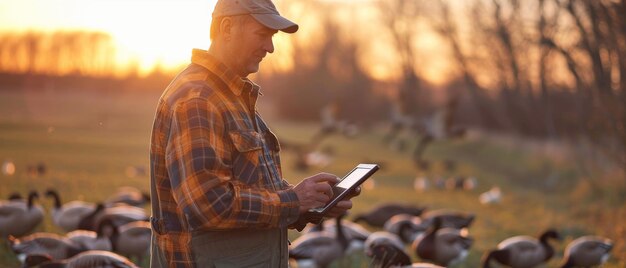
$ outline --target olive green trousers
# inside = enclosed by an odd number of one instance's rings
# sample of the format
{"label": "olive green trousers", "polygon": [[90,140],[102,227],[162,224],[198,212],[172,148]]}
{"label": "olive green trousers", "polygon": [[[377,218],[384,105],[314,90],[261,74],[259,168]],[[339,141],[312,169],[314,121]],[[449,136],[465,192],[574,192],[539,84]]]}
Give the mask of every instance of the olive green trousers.
{"label": "olive green trousers", "polygon": [[[192,235],[192,248],[196,268],[242,268],[246,267],[263,268],[288,268],[288,244],[287,229],[275,229],[241,229],[225,231],[210,231],[194,232]],[[168,263],[161,249],[154,243],[152,243],[151,252],[151,268],[166,268]]]}

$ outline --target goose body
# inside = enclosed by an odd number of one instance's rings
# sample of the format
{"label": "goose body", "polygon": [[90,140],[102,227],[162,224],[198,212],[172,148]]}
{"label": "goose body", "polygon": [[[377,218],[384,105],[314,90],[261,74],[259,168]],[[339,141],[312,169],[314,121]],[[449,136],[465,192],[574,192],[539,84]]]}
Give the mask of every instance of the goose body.
{"label": "goose body", "polygon": [[111,241],[109,236],[106,236],[93,231],[83,230],[76,230],[68,233],[64,236],[82,248],[88,250],[102,250],[111,251],[112,249]]}
{"label": "goose body", "polygon": [[101,229],[107,226],[113,227],[110,239],[113,251],[126,256],[137,256],[139,260],[149,253],[151,238],[151,232],[150,223],[146,221],[137,221],[124,224],[118,227],[114,226],[110,220],[107,220],[102,223]]}
{"label": "goose body", "polygon": [[391,267],[396,268],[442,268],[444,267],[428,263],[411,263],[411,259],[409,255],[402,249],[390,244],[379,244],[375,245],[367,255],[369,257],[373,260],[374,267],[387,268]]}
{"label": "goose body", "polygon": [[356,215],[353,222],[363,221],[372,226],[382,228],[387,220],[388,220],[395,215],[400,214],[407,214],[415,216],[420,216],[426,208],[422,207],[418,207],[411,205],[390,203],[379,206],[368,212]]}
{"label": "goose body", "polygon": [[137,268],[139,267],[124,257],[112,252],[104,251],[92,250],[90,251],[86,251],[68,259],[55,261],[50,258],[50,256],[42,255],[41,254],[28,256],[26,260],[26,267],[32,267],[37,266],[41,268]]}
{"label": "goose body", "polygon": [[407,214],[398,214],[389,219],[384,225],[383,229],[400,237],[404,243],[410,243],[415,240],[418,236],[426,231],[427,227],[424,225],[419,217]]}
{"label": "goose body", "polygon": [[496,186],[494,186],[488,191],[483,193],[479,196],[479,200],[481,204],[491,204],[500,203],[500,202],[502,198],[502,194],[500,188]]}
{"label": "goose body", "polygon": [[34,254],[43,254],[48,255],[53,259],[64,259],[75,255],[84,250],[72,241],[59,235],[51,233],[35,233],[31,235],[19,238],[9,237],[9,243],[12,250],[23,263],[27,255]]}
{"label": "goose body", "polygon": [[412,248],[421,259],[426,260],[438,265],[445,266],[453,265],[462,261],[467,257],[470,248],[474,240],[468,236],[466,228],[462,230],[453,228],[442,228],[442,224],[441,219],[435,217],[433,225],[425,234],[425,235],[415,240],[412,244]]}
{"label": "goose body", "polygon": [[421,218],[422,221],[425,226],[432,226],[434,218],[438,218],[441,223],[441,228],[446,227],[458,229],[467,228],[472,224],[475,218],[474,214],[455,211],[445,209],[436,210],[425,213]]}
{"label": "goose body", "polygon": [[29,195],[27,203],[20,199],[16,199],[0,202],[0,237],[6,237],[10,236],[19,237],[23,236],[34,230],[36,226],[40,224],[43,220],[44,211],[42,207],[34,203],[35,199],[39,197],[37,192],[32,191]]}
{"label": "goose body", "polygon": [[341,217],[336,218],[336,234],[325,231],[307,233],[297,238],[289,247],[289,257],[298,261],[300,267],[302,262],[313,263],[315,267],[327,267],[334,261],[344,256],[344,253],[348,246],[349,241],[345,237],[341,224]]}
{"label": "goose body", "polygon": [[67,232],[73,231],[77,229],[79,224],[81,220],[93,212],[96,208],[96,204],[76,200],[63,204],[61,203],[61,199],[57,191],[51,189],[46,192],[46,196],[53,198],[54,202],[54,206],[52,209],[52,217],[54,224],[58,226]]}
{"label": "goose body", "polygon": [[115,204],[123,203],[132,206],[141,207],[147,204],[150,200],[150,195],[146,193],[141,191],[136,188],[128,186],[118,188],[117,192],[110,196],[105,202],[106,206],[109,207],[115,206]]}
{"label": "goose body", "polygon": [[597,236],[585,236],[578,238],[569,243],[565,250],[561,268],[582,267],[588,267],[599,266],[603,264],[608,260],[613,244],[611,240],[609,239]]}
{"label": "goose body", "polygon": [[[341,220],[341,227],[343,228],[344,234],[347,240],[350,241],[354,240],[365,241],[372,232],[369,231],[359,224],[348,220]],[[319,224],[315,225],[310,228],[305,228],[304,233],[312,232],[325,231],[336,235],[336,219],[328,219]]]}
{"label": "goose body", "polygon": [[127,223],[137,221],[147,221],[148,217],[146,212],[144,209],[123,204],[119,204],[113,207],[105,207],[104,204],[98,204],[93,212],[82,219],[79,225],[79,229],[96,231],[103,220],[111,220],[115,226],[120,226]]}
{"label": "goose body", "polygon": [[365,242],[364,253],[368,256],[372,254],[373,248],[379,245],[390,245],[397,248],[402,249],[404,248],[404,244],[400,237],[395,234],[385,231],[378,231],[371,234]]}
{"label": "goose body", "polygon": [[549,260],[554,254],[554,250],[548,242],[548,239],[556,239],[559,237],[555,230],[547,230],[541,235],[539,239],[529,236],[517,236],[506,239],[497,245],[497,249],[486,253],[482,260],[484,268],[490,268],[490,260],[494,260],[501,264],[514,268],[529,268],[537,266]]}

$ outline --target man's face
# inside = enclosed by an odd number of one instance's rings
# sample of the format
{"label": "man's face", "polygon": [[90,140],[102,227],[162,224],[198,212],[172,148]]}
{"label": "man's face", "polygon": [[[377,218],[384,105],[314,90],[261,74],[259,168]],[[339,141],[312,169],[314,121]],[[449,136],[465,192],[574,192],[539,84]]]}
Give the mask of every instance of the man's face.
{"label": "man's face", "polygon": [[251,73],[258,72],[260,63],[267,53],[272,53],[274,49],[272,38],[277,31],[266,27],[258,22],[253,18],[249,16],[245,19],[241,20],[234,26],[234,30],[229,43],[230,50],[230,54],[233,64],[234,71],[243,77],[245,77]]}

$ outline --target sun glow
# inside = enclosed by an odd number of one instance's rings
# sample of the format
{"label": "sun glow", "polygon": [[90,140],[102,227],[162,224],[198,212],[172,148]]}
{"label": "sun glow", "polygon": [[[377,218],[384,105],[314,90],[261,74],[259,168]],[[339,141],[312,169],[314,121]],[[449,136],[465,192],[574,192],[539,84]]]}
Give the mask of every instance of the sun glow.
{"label": "sun glow", "polygon": [[193,0],[177,1],[155,0],[39,0],[21,0],[0,2],[0,31],[38,31],[75,30],[100,31],[110,34],[116,46],[118,69],[138,68],[141,75],[157,67],[167,70],[172,69],[188,62],[192,48],[208,48],[210,44],[209,33],[211,15],[215,0]]}
{"label": "sun glow", "polygon": [[[105,33],[109,35],[115,51],[110,58],[116,74],[121,76],[136,72],[143,76],[157,69],[167,72],[175,72],[189,62],[192,48],[207,49],[210,45],[210,30],[211,16],[216,0],[20,0],[16,1],[0,1],[0,32],[69,32],[76,31]],[[322,47],[327,29],[319,16],[335,16],[337,22],[343,26],[339,36],[356,39],[350,41],[358,43],[358,61],[365,71],[376,80],[398,80],[401,73],[396,49],[386,29],[379,22],[378,8],[370,4],[371,0],[359,0],[359,8],[355,10],[353,1],[334,0],[325,2],[339,4],[330,12],[322,11],[325,1],[317,2],[314,7],[318,9],[317,13],[310,10],[312,2],[275,0],[281,13],[297,21],[301,28],[296,35],[277,34],[274,39],[276,52],[264,61],[264,72],[284,72],[293,69],[294,65],[317,61],[317,55],[308,51]],[[415,70],[420,70],[419,75],[434,83],[444,83],[448,75],[449,63],[442,52],[442,41],[428,29],[421,29],[415,44],[417,61]],[[297,62],[293,57],[295,52],[294,44],[300,46]],[[71,47],[60,43],[66,51],[75,52]],[[3,64],[10,67],[16,64]]]}

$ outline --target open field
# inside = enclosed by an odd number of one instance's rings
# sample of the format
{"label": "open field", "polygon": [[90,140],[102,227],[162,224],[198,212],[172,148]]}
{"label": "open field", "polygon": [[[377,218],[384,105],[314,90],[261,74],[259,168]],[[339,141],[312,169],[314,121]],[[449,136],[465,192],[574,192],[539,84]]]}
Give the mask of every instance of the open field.
{"label": "open field", "polygon": [[[523,234],[535,235],[550,227],[556,228],[565,239],[556,244],[557,254],[547,267],[557,267],[566,243],[577,237],[589,234],[610,237],[615,244],[610,261],[605,267],[626,267],[626,197],[624,180],[607,175],[584,174],[579,167],[581,158],[574,158],[568,150],[554,146],[545,146],[539,143],[472,133],[466,141],[437,141],[426,150],[426,158],[432,161],[434,167],[418,175],[450,177],[458,175],[477,177],[478,187],[471,191],[456,191],[432,189],[419,193],[413,189],[413,179],[419,174],[410,157],[410,151],[397,152],[381,142],[386,126],[381,125],[350,139],[334,135],[323,142],[322,147],[334,148],[334,159],[327,167],[313,167],[305,172],[294,169],[294,153],[285,150],[283,154],[284,176],[294,184],[301,178],[323,170],[341,175],[359,162],[375,162],[383,164],[383,168],[375,176],[375,187],[364,191],[355,201],[354,213],[366,211],[376,205],[387,202],[406,202],[435,209],[444,208],[474,213],[477,218],[469,230],[475,242],[467,259],[457,267],[478,267],[481,255],[507,237]],[[153,113],[158,93],[132,92],[87,92],[76,90],[71,93],[47,90],[33,91],[0,91],[0,161],[11,160],[16,164],[16,174],[9,176],[0,174],[0,198],[5,199],[10,193],[19,192],[25,196],[29,190],[37,190],[41,193],[52,187],[58,189],[64,201],[79,199],[92,202],[102,201],[118,187],[128,185],[148,190],[148,175],[129,176],[126,171],[131,166],[147,167],[149,139]],[[270,125],[279,138],[292,141],[304,141],[313,135],[317,125],[310,123],[284,122],[268,119]],[[502,189],[503,197],[501,204],[485,206],[478,203],[478,195],[496,185]],[[3,244],[0,248],[0,267],[20,267],[15,258]],[[335,267],[368,267],[368,260],[358,254],[335,265]],[[47,172],[41,176],[29,174],[26,167],[44,162]],[[47,216],[44,222],[36,231],[60,232]],[[445,159],[458,163],[454,171],[446,171],[442,164]],[[43,199],[42,206],[51,208],[51,201]],[[298,234],[291,231],[290,236],[294,239]]]}

